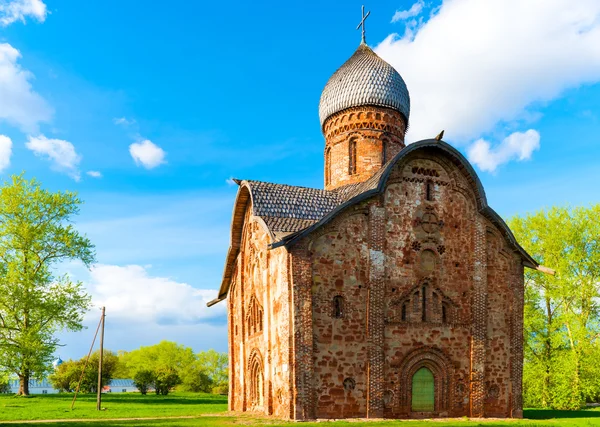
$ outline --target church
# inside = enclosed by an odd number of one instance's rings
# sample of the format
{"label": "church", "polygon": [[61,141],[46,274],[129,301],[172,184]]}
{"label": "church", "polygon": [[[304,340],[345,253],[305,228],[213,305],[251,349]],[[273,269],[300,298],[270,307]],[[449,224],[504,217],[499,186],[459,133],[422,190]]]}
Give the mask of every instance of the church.
{"label": "church", "polygon": [[442,137],[405,144],[405,134],[410,118],[410,95],[402,76],[365,44],[364,39],[352,56],[331,76],[320,97],[319,114],[324,141],[324,188],[309,188],[248,180],[235,180],[239,187],[234,205],[229,248],[219,293],[209,306],[225,300],[228,308],[229,376],[229,410],[265,414],[292,420],[356,418],[522,417],[524,267],[544,270],[518,243],[504,221],[487,203],[485,192],[472,166],[457,149],[443,141]]}

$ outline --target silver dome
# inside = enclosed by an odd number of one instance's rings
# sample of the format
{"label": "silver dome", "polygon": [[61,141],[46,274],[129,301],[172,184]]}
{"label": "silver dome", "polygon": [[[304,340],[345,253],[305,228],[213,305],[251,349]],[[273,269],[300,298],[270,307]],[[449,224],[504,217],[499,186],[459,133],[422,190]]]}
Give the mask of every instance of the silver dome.
{"label": "silver dome", "polygon": [[322,93],[319,106],[320,121],[322,126],[326,119],[332,115],[347,108],[364,105],[387,107],[397,110],[408,120],[410,111],[410,99],[407,87],[401,76],[393,67],[378,56],[365,44],[361,44],[352,56],[331,76]]}

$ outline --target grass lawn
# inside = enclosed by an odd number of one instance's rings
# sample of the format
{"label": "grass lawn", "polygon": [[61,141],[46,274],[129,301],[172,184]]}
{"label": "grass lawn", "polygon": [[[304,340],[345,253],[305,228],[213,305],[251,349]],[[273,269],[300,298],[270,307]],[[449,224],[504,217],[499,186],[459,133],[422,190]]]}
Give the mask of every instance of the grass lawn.
{"label": "grass lawn", "polygon": [[227,410],[227,396],[197,393],[172,393],[166,396],[158,396],[154,394],[143,396],[138,393],[108,393],[102,395],[102,407],[107,409],[103,411],[96,411],[96,395],[87,394],[79,394],[75,403],[74,410],[70,410],[73,394],[62,394],[32,395],[28,397],[21,397],[10,395],[0,395],[0,421],[15,420],[89,419],[104,418],[133,418],[179,416],[197,416],[204,413],[220,413]]}
{"label": "grass lawn", "polygon": [[[95,411],[95,395],[79,395],[73,411],[69,410],[72,398],[71,394],[47,395],[37,395],[26,398],[0,395],[0,425],[4,425],[4,421],[72,419],[77,421],[41,423],[49,427],[89,427],[108,426],[119,427],[140,426],[169,427],[174,426],[193,427],[208,426],[223,427],[264,425],[273,427],[282,426],[321,426],[330,424],[334,427],[358,427],[362,425],[373,425],[382,427],[404,425],[408,427],[443,427],[456,426],[473,427],[477,426],[492,427],[511,426],[518,427],[527,426],[536,427],[549,426],[600,427],[600,408],[581,411],[526,410],[524,420],[473,420],[427,421],[405,421],[391,420],[370,422],[348,421],[298,423],[248,416],[233,416],[227,413],[227,397],[208,394],[176,393],[165,396],[114,393],[103,395],[103,407],[107,409],[103,411]],[[106,420],[112,418],[151,418],[153,417],[191,417],[193,418],[171,419],[114,421]],[[11,423],[10,426],[33,426],[25,423]]]}

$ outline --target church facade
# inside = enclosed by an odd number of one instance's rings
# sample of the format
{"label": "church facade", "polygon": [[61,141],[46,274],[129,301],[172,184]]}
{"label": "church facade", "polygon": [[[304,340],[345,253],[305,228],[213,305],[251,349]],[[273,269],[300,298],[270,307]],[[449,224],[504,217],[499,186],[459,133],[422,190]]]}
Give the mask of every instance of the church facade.
{"label": "church facade", "polygon": [[229,310],[230,411],[252,411],[288,419],[341,418],[500,417],[522,417],[522,391],[524,267],[538,268],[538,263],[521,248],[503,220],[487,204],[485,193],[473,168],[459,152],[440,138],[405,144],[404,137],[410,113],[409,92],[400,74],[362,42],[350,59],[332,75],[322,94],[318,111],[325,140],[324,190],[239,179],[231,229],[231,240],[219,295],[209,306],[225,299]]}

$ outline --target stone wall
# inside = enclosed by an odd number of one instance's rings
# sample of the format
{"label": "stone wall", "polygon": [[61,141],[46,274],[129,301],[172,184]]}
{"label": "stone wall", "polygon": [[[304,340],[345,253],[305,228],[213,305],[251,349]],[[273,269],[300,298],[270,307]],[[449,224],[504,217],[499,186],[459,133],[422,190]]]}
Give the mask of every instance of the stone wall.
{"label": "stone wall", "polygon": [[288,266],[289,256],[285,248],[269,251],[267,247],[271,240],[261,221],[252,217],[250,204],[246,212],[240,252],[236,260],[235,273],[228,296],[229,311],[230,363],[230,384],[229,409],[235,411],[250,411],[276,415],[282,418],[290,418],[291,383],[290,356],[290,334],[289,303],[290,293],[288,275]]}
{"label": "stone wall", "polygon": [[[478,194],[459,167],[443,155],[419,151],[401,161],[390,174],[384,194],[350,207],[293,249],[296,371],[298,375],[295,384],[298,406],[293,418],[308,418],[460,416],[519,416],[520,387],[522,343],[516,332],[523,326],[517,311],[522,310],[522,266],[519,256],[509,249],[503,236],[478,210]],[[424,366],[433,373],[435,384],[435,406],[433,411],[420,413],[411,409],[412,375]],[[312,288],[307,282],[309,274]]]}
{"label": "stone wall", "polygon": [[[326,142],[325,147],[325,189],[330,190],[345,185],[364,181],[374,174],[386,162],[391,159],[404,147],[405,121],[402,115],[398,112],[387,108],[367,106],[362,106],[348,109],[333,115],[326,120],[323,127]],[[355,167],[350,171],[350,156],[355,157]],[[356,150],[351,154],[350,145],[354,141]]]}

